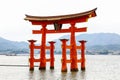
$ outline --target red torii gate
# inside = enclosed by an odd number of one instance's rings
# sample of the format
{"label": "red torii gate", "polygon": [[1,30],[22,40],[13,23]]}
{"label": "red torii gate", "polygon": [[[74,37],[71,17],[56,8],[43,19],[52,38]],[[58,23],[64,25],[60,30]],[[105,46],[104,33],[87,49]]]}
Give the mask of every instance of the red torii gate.
{"label": "red torii gate", "polygon": [[[30,44],[30,60],[29,58],[30,64],[30,70],[34,70],[34,62],[40,62],[39,70],[40,69],[46,69],[46,62],[50,62],[50,68],[53,69],[54,69],[54,43],[56,43],[52,41],[48,43],[50,43],[50,46],[46,46],[46,34],[55,33],[71,33],[70,40],[70,45],[66,45],[67,39],[61,39],[62,45],[62,67],[61,71],[65,72],[66,71],[67,71],[66,63],[71,63],[71,71],[78,71],[78,67],[77,63],[80,62],[81,62],[81,70],[85,70],[85,42],[86,42],[85,40],[79,41],[81,44],[80,46],[76,46],[75,33],[76,32],[85,32],[87,31],[87,27],[79,28],[75,27],[75,25],[76,23],[87,22],[89,18],[94,17],[96,16],[96,12],[95,12],[97,8],[94,9],[89,11],[88,11],[80,13],[67,15],[53,16],[34,16],[26,15],[26,16],[25,20],[27,20],[31,22],[33,26],[34,25],[41,25],[42,27],[42,29],[40,30],[32,30],[33,34],[42,34],[41,46],[40,44],[40,46],[36,46],[35,47],[34,42],[36,42],[36,40],[29,40]],[[34,49],[39,49],[41,50],[40,55],[40,59],[35,59],[34,56]],[[66,55],[66,49],[70,49],[70,60],[67,60]],[[71,25],[69,29],[62,29],[62,24],[69,24]],[[46,49],[50,49],[50,59],[46,59]],[[80,49],[81,51],[81,59],[77,59],[77,49]],[[46,28],[48,24],[49,25],[50,25],[53,24],[55,29],[53,30],[49,30]]]}

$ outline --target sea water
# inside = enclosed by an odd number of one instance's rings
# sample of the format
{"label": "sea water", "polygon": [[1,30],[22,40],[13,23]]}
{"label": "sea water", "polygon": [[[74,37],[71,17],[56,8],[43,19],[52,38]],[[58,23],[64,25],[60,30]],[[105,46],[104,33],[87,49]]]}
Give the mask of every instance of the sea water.
{"label": "sea water", "polygon": [[[70,69],[70,64],[67,64],[68,71],[66,72],[61,72],[61,55],[55,55],[55,68],[54,70],[50,70],[49,67],[50,67],[48,61],[47,64],[46,70],[39,70],[38,67],[35,67],[34,71],[29,71],[29,67],[25,66],[8,66],[9,65],[29,65],[29,61],[28,60],[29,56],[10,56],[0,55],[0,80],[120,80],[120,56],[118,55],[86,55],[86,69],[85,71],[81,71],[80,68],[80,63],[78,63],[79,72],[71,72]],[[37,63],[35,63],[35,65],[40,65]],[[49,55],[47,55],[47,58],[49,58]],[[39,56],[36,56],[36,58],[39,58]],[[67,56],[68,58],[70,57],[68,56]],[[5,66],[6,64],[7,66]]]}

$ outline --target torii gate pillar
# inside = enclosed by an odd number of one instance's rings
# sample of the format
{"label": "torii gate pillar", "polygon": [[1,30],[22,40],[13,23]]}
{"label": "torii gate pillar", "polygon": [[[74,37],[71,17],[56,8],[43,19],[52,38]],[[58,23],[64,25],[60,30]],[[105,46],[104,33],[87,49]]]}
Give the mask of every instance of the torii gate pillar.
{"label": "torii gate pillar", "polygon": [[52,41],[48,43],[50,43],[50,69],[54,69],[54,59],[55,61],[54,56],[54,43],[56,42]]}
{"label": "torii gate pillar", "polygon": [[77,60],[77,53],[76,49],[77,51],[76,46],[75,33],[75,23],[71,23],[71,27],[69,28],[71,28],[71,32],[70,45],[71,46],[70,53],[70,58],[72,62],[71,63],[71,71],[78,71]]}
{"label": "torii gate pillar", "polygon": [[85,68],[85,43],[88,41],[83,40],[78,42],[82,43],[81,44],[81,70],[83,70],[84,72]]}
{"label": "torii gate pillar", "polygon": [[41,32],[42,30],[42,36],[41,47],[40,58],[41,60],[39,68],[40,70],[43,69],[43,70],[46,69],[46,49],[45,51],[46,47],[46,32],[47,28],[46,30],[46,24],[43,24],[42,27]]}
{"label": "torii gate pillar", "polygon": [[66,45],[67,47],[66,42],[69,40],[67,39],[60,39],[62,42],[62,58],[61,63],[62,61],[62,67],[61,71],[63,72],[67,72],[67,64],[66,51]]}
{"label": "torii gate pillar", "polygon": [[34,42],[36,42],[36,40],[28,40],[30,43],[29,48],[30,46],[30,59],[29,57],[30,65],[30,70],[34,70]]}

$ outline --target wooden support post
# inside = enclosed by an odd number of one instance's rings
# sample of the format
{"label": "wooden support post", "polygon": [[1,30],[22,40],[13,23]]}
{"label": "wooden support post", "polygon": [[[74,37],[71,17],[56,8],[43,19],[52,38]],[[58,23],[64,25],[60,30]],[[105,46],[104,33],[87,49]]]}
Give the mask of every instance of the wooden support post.
{"label": "wooden support post", "polygon": [[77,60],[77,54],[76,43],[75,36],[75,32],[76,26],[75,28],[75,23],[73,23],[75,22],[71,23],[71,28],[70,26],[71,31],[70,44],[71,47],[70,52],[70,58],[72,62],[71,63],[71,71],[78,71]]}
{"label": "wooden support post", "polygon": [[82,43],[81,44],[81,70],[83,70],[84,72],[85,68],[85,45],[86,41],[84,40],[78,42]]}
{"label": "wooden support post", "polygon": [[67,43],[68,39],[60,39],[62,42],[62,61],[61,59],[62,63],[62,67],[61,71],[63,72],[67,72],[67,68],[66,59],[67,61],[66,54],[66,41]]}
{"label": "wooden support post", "polygon": [[54,69],[54,43],[56,43],[52,41],[48,43],[50,43],[50,69]]}
{"label": "wooden support post", "polygon": [[30,59],[29,57],[30,65],[30,69],[31,71],[34,70],[34,42],[36,42],[36,40],[28,40],[30,44],[29,46],[30,50]]}
{"label": "wooden support post", "polygon": [[39,70],[45,70],[46,68],[46,32],[47,28],[46,30],[46,24],[43,24],[42,27],[41,32],[42,30],[42,34],[41,47],[41,51],[40,56],[41,62],[40,63]]}

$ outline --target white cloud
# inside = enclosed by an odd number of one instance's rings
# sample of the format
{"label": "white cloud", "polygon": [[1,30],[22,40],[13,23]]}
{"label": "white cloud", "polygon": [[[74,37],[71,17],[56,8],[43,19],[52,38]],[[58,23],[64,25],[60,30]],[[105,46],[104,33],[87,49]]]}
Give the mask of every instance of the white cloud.
{"label": "white cloud", "polygon": [[33,27],[30,22],[24,21],[25,15],[26,14],[42,16],[44,15],[45,16],[55,15],[66,14],[76,13],[86,11],[97,7],[98,8],[96,12],[97,12],[97,17],[93,18],[94,19],[89,19],[88,24],[87,22],[88,31],[89,33],[93,32],[114,32],[120,34],[120,33],[118,30],[118,29],[120,25],[119,21],[120,18],[119,13],[120,15],[119,4],[119,0],[82,0],[1,0],[0,3],[0,36],[11,40],[15,40],[19,41],[24,40],[24,41],[32,37],[34,37],[31,33],[33,28],[31,27]]}

